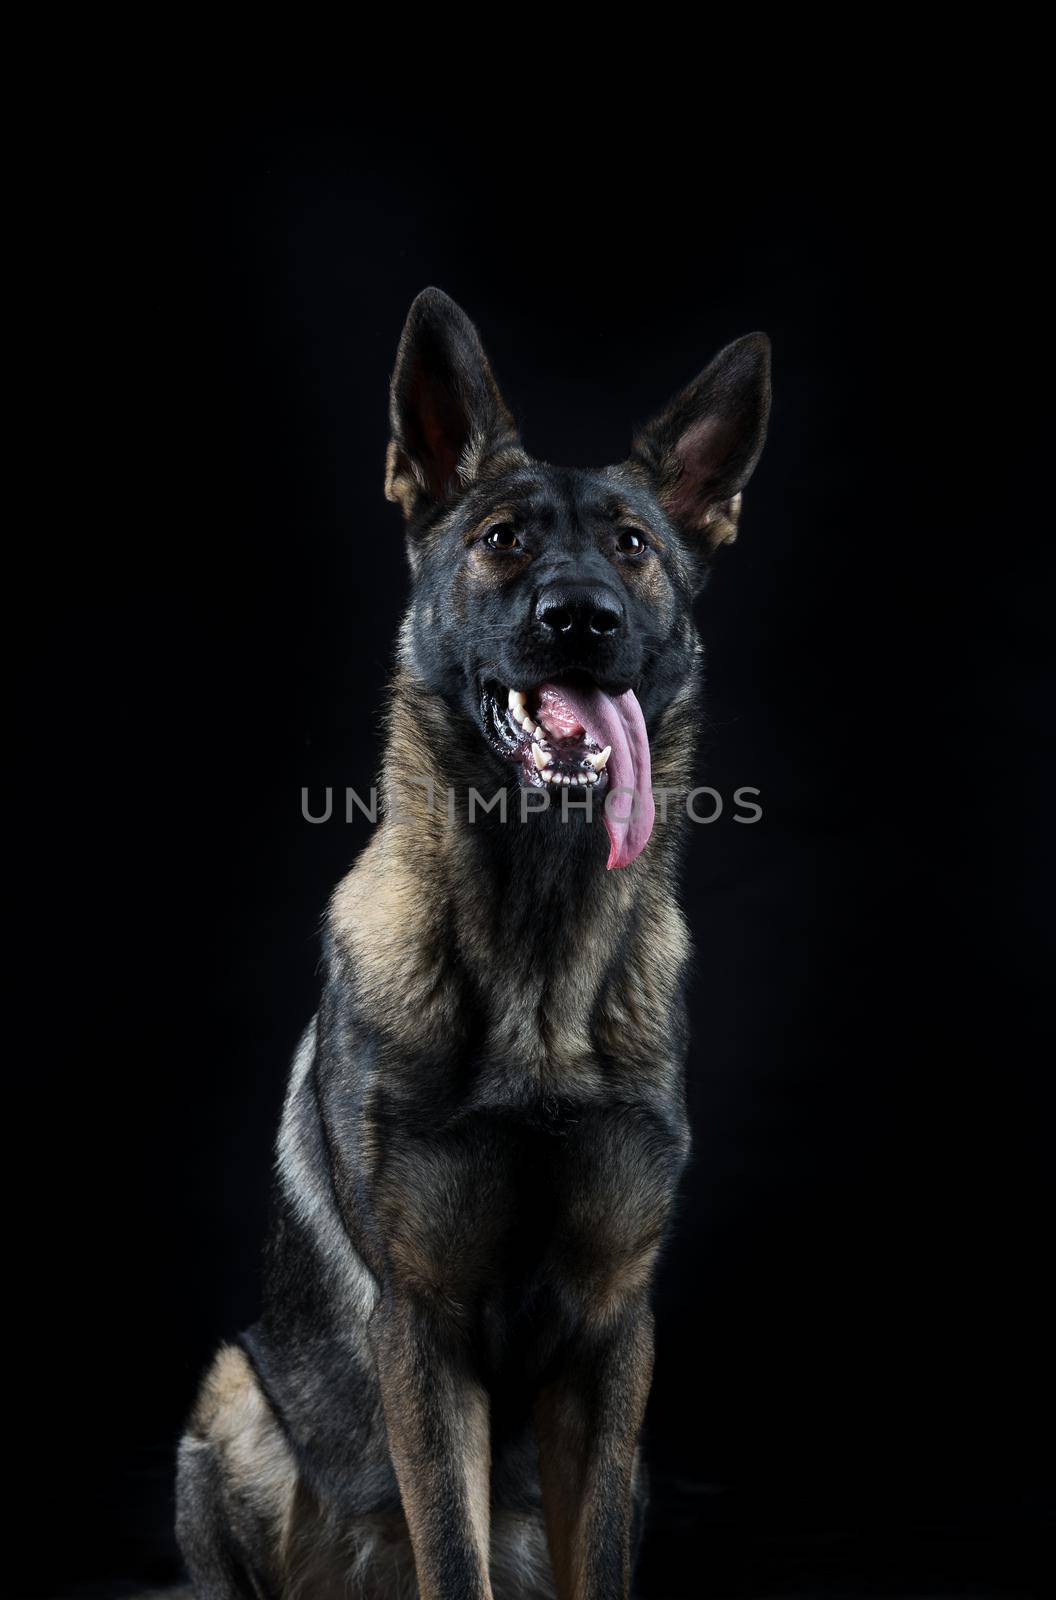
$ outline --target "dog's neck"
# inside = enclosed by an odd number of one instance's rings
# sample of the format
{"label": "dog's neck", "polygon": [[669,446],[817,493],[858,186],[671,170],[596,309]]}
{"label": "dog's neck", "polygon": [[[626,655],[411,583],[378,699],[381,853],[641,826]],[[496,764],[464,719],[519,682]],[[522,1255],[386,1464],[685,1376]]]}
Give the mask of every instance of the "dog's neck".
{"label": "dog's neck", "polygon": [[[682,808],[674,801],[661,809],[644,854],[627,868],[606,871],[608,841],[601,818],[553,804],[545,814],[524,811],[516,779],[495,769],[480,730],[404,671],[394,686],[382,780],[385,814],[367,849],[333,898],[332,927],[337,946],[348,955],[350,981],[404,1049],[431,1055],[486,1033],[488,1057],[539,1073],[560,1070],[563,1082],[596,1070],[598,1054],[650,1050],[654,1028],[663,1029],[685,953],[685,933],[673,894]],[[652,734],[654,790],[686,790],[694,742],[693,685],[689,685]]]}

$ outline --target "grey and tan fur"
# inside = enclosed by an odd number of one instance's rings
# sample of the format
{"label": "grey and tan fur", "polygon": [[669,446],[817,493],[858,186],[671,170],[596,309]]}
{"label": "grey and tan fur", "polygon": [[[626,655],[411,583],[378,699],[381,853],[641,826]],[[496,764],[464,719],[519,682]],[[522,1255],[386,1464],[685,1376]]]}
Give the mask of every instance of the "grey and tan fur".
{"label": "grey and tan fur", "polygon": [[[428,290],[411,312],[394,379],[390,491],[407,513],[415,581],[391,700],[382,788],[390,809],[330,903],[322,1002],[294,1060],[278,1143],[276,1199],[261,1321],[214,1359],[180,1447],[177,1532],[201,1600],[271,1597],[612,1597],[627,1595],[645,1498],[637,1445],[654,1360],[650,1284],[689,1145],[684,1099],[686,925],[677,902],[681,808],[672,805],[636,861],[606,872],[604,830],[579,815],[516,818],[519,777],[481,728],[488,681],[536,683],[563,670],[533,621],[535,597],[550,568],[584,570],[618,594],[626,635],[574,669],[617,691],[634,682],[648,724],[654,788],[685,790],[691,779],[700,651],[690,607],[715,544],[709,526],[727,539],[763,436],[766,378],[756,344],[661,417],[624,468],[577,475],[531,462],[519,446],[470,323],[445,297]],[[590,530],[626,515],[656,532],[656,567],[624,566]],[[521,554],[500,567],[472,539],[500,505],[523,524]],[[491,813],[466,821],[469,788],[490,796],[498,783],[510,787],[508,822]],[[459,798],[452,818],[406,775],[424,773]]]}

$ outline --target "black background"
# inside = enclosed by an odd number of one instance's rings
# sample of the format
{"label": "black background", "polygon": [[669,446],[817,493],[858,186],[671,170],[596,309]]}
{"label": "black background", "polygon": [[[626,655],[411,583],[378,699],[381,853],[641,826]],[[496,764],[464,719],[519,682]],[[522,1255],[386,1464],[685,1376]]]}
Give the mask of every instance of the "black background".
{"label": "black background", "polygon": [[699,782],[762,789],[763,821],[692,829],[684,890],[696,940],[690,1085],[695,1155],[659,1289],[659,1355],[647,1437],[657,1487],[643,1594],[1031,1592],[1051,1511],[1047,1000],[1051,849],[1041,787],[1049,719],[1047,558],[1037,181],[1030,93],[1010,96],[996,132],[989,98],[942,99],[910,74],[865,100],[858,84],[764,117],[736,81],[644,111],[629,57],[613,90],[559,72],[510,104],[479,74],[470,96],[437,92],[408,111],[399,82],[298,99],[196,81],[91,101],[37,203],[58,244],[38,258],[57,333],[35,376],[51,442],[35,527],[20,676],[30,744],[19,776],[28,815],[10,855],[30,894],[16,930],[26,960],[17,1073],[35,1098],[9,1131],[19,1179],[15,1242],[29,1240],[28,1325],[14,1386],[31,1411],[20,1472],[42,1532],[24,1533],[33,1593],[104,1593],[178,1572],[169,1530],[172,1450],[201,1369],[217,1341],[252,1320],[273,1140],[288,1058],[318,993],[318,926],[329,892],[367,837],[367,824],[302,820],[301,786],[368,789],[379,758],[378,717],[406,583],[398,512],[381,498],[388,375],[404,313],[418,288],[438,282],[474,316],[532,452],[561,463],[600,464],[728,339],[760,326],[774,339],[776,405],[741,527],[700,607],[709,653],[709,718]]}

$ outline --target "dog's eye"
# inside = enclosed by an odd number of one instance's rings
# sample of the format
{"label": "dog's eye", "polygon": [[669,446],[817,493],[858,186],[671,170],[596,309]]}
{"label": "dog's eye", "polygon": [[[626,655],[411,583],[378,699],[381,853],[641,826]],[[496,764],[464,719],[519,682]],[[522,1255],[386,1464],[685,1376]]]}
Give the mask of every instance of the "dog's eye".
{"label": "dog's eye", "polygon": [[511,523],[500,523],[491,527],[484,539],[484,543],[491,549],[508,552],[520,549],[521,544]]}
{"label": "dog's eye", "polygon": [[620,531],[617,540],[617,546],[621,554],[635,555],[642,553],[647,547],[645,539],[633,529],[626,528]]}

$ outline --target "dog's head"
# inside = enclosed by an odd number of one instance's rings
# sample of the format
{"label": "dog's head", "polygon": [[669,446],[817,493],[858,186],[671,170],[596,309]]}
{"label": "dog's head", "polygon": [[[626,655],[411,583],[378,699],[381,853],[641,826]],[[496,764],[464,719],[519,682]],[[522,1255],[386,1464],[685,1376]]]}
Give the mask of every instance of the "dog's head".
{"label": "dog's head", "polygon": [[769,345],[765,335],[751,334],[730,345],[637,437],[626,463],[598,470],[561,469],[530,459],[522,446],[471,321],[444,293],[428,288],[413,303],[400,343],[392,385],[386,494],[404,509],[415,586],[404,642],[415,676],[479,730],[482,758],[531,787],[588,791],[604,804],[612,867],[626,865],[643,849],[653,825],[649,736],[691,670],[698,645],[691,604],[716,547],[735,538],[741,494],[763,447],[769,404]]}

